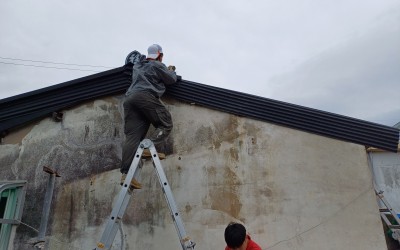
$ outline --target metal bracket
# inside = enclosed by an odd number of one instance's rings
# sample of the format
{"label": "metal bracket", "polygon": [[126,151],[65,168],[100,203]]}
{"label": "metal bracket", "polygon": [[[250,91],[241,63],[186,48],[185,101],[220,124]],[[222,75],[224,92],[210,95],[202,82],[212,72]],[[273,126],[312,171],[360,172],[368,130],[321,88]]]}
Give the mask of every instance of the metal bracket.
{"label": "metal bracket", "polygon": [[148,139],[144,139],[140,144],[140,148],[145,149],[146,149],[150,148],[153,144],[153,143],[152,141]]}

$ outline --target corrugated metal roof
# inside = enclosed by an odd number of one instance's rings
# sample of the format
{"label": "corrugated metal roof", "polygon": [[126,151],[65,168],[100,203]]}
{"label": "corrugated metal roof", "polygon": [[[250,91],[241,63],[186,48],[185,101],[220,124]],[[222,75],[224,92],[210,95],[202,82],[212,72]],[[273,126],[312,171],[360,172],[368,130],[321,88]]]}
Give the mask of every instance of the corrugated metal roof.
{"label": "corrugated metal roof", "polygon": [[[399,129],[327,112],[257,96],[202,84],[181,79],[177,85],[168,88],[166,94],[179,100],[196,104],[230,113],[296,129],[337,139],[396,152],[399,135]],[[127,66],[115,69],[30,92],[16,96],[0,100],[0,131],[6,131],[17,127],[33,120],[41,118],[52,113],[88,100],[94,99],[104,96],[124,93],[130,84],[130,76],[131,68]]]}
{"label": "corrugated metal roof", "polygon": [[108,95],[124,92],[129,84],[130,78],[129,74],[130,70],[122,67],[97,74],[62,83],[30,92],[0,100],[0,132],[6,131],[24,124],[30,121],[47,116],[53,112],[75,105],[84,101],[89,100]]}

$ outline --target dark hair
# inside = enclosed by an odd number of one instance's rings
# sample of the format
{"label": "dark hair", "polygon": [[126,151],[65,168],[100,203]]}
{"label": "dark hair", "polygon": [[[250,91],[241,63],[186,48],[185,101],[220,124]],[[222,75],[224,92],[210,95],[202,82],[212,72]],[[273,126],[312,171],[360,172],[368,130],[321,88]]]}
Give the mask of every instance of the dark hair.
{"label": "dark hair", "polygon": [[241,224],[233,222],[232,222],[230,223],[229,223],[225,230],[224,236],[225,238],[226,243],[229,248],[237,248],[241,246],[244,243],[246,235],[246,231],[245,227]]}

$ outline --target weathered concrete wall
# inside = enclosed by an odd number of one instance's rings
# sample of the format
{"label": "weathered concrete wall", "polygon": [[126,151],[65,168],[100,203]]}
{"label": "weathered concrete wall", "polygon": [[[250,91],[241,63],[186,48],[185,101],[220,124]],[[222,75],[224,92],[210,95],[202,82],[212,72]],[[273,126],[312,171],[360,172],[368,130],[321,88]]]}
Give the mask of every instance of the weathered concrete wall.
{"label": "weathered concrete wall", "polygon": [[[171,100],[165,100],[174,118],[174,129],[168,141],[163,147],[170,155],[162,162],[188,233],[197,244],[196,249],[212,250],[224,248],[223,230],[230,221],[242,221],[254,239],[265,249],[279,250],[284,249],[309,250],[332,249],[373,250],[386,248],[377,206],[374,195],[364,147],[229,114]],[[50,165],[63,175],[55,181],[57,186],[52,208],[52,215],[48,232],[50,249],[93,249],[100,237],[120,189],[119,182],[120,174],[117,168],[120,158],[123,135],[120,97],[99,100],[65,111],[63,123],[55,123],[48,119],[42,120],[28,131],[20,144],[0,145],[0,168],[6,179],[28,179],[29,189],[23,220],[34,227],[39,228],[41,209],[47,177],[41,170],[43,165]],[[180,249],[175,228],[151,163],[147,162],[141,174],[142,190],[137,191],[116,237],[113,249]],[[20,225],[15,245],[17,249],[31,249],[26,242],[36,235]]]}

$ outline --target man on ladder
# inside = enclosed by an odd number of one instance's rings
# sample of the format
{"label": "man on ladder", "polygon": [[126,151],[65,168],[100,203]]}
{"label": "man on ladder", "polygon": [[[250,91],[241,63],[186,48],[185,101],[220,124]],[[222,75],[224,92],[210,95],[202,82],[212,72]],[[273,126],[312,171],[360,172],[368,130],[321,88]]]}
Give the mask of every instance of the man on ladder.
{"label": "man on ladder", "polygon": [[[133,66],[132,77],[132,83],[126,93],[124,103],[124,115],[126,140],[123,146],[121,168],[122,177],[121,182],[122,188],[102,236],[95,249],[110,249],[125,211],[128,205],[134,189],[141,189],[141,184],[135,179],[142,166],[142,157],[146,158],[151,157],[158,177],[159,182],[169,207],[180,241],[183,250],[194,249],[195,243],[187,236],[170,187],[167,180],[160,161],[165,155],[157,153],[155,145],[161,142],[168,136],[172,129],[172,120],[170,114],[160,99],[165,91],[165,85],[176,84],[177,78],[174,65],[167,68],[162,62],[163,54],[161,46],[154,44],[148,48],[148,54],[146,59],[142,61],[142,55],[136,51],[129,54],[126,63],[129,57],[134,58],[135,62]],[[150,139],[144,139],[151,123],[155,127],[155,131],[150,135]]]}
{"label": "man on ladder", "polygon": [[[149,139],[155,144],[162,142],[171,132],[173,126],[171,116],[169,112],[159,98],[164,94],[166,88],[165,85],[170,85],[176,83],[177,77],[175,70],[175,66],[166,67],[162,62],[164,55],[161,46],[156,43],[148,47],[148,54],[146,59],[135,63],[132,70],[132,82],[126,93],[123,105],[124,109],[124,131],[126,139],[122,148],[122,159],[120,169],[122,174],[121,181],[121,186],[125,180],[134,156],[136,150],[141,142],[144,138],[151,124],[155,127],[155,131],[150,135]],[[130,186],[135,189],[140,189],[142,185],[133,178]],[[148,151],[145,151],[143,157],[150,157]],[[165,157],[165,155],[160,154],[160,158]]]}

